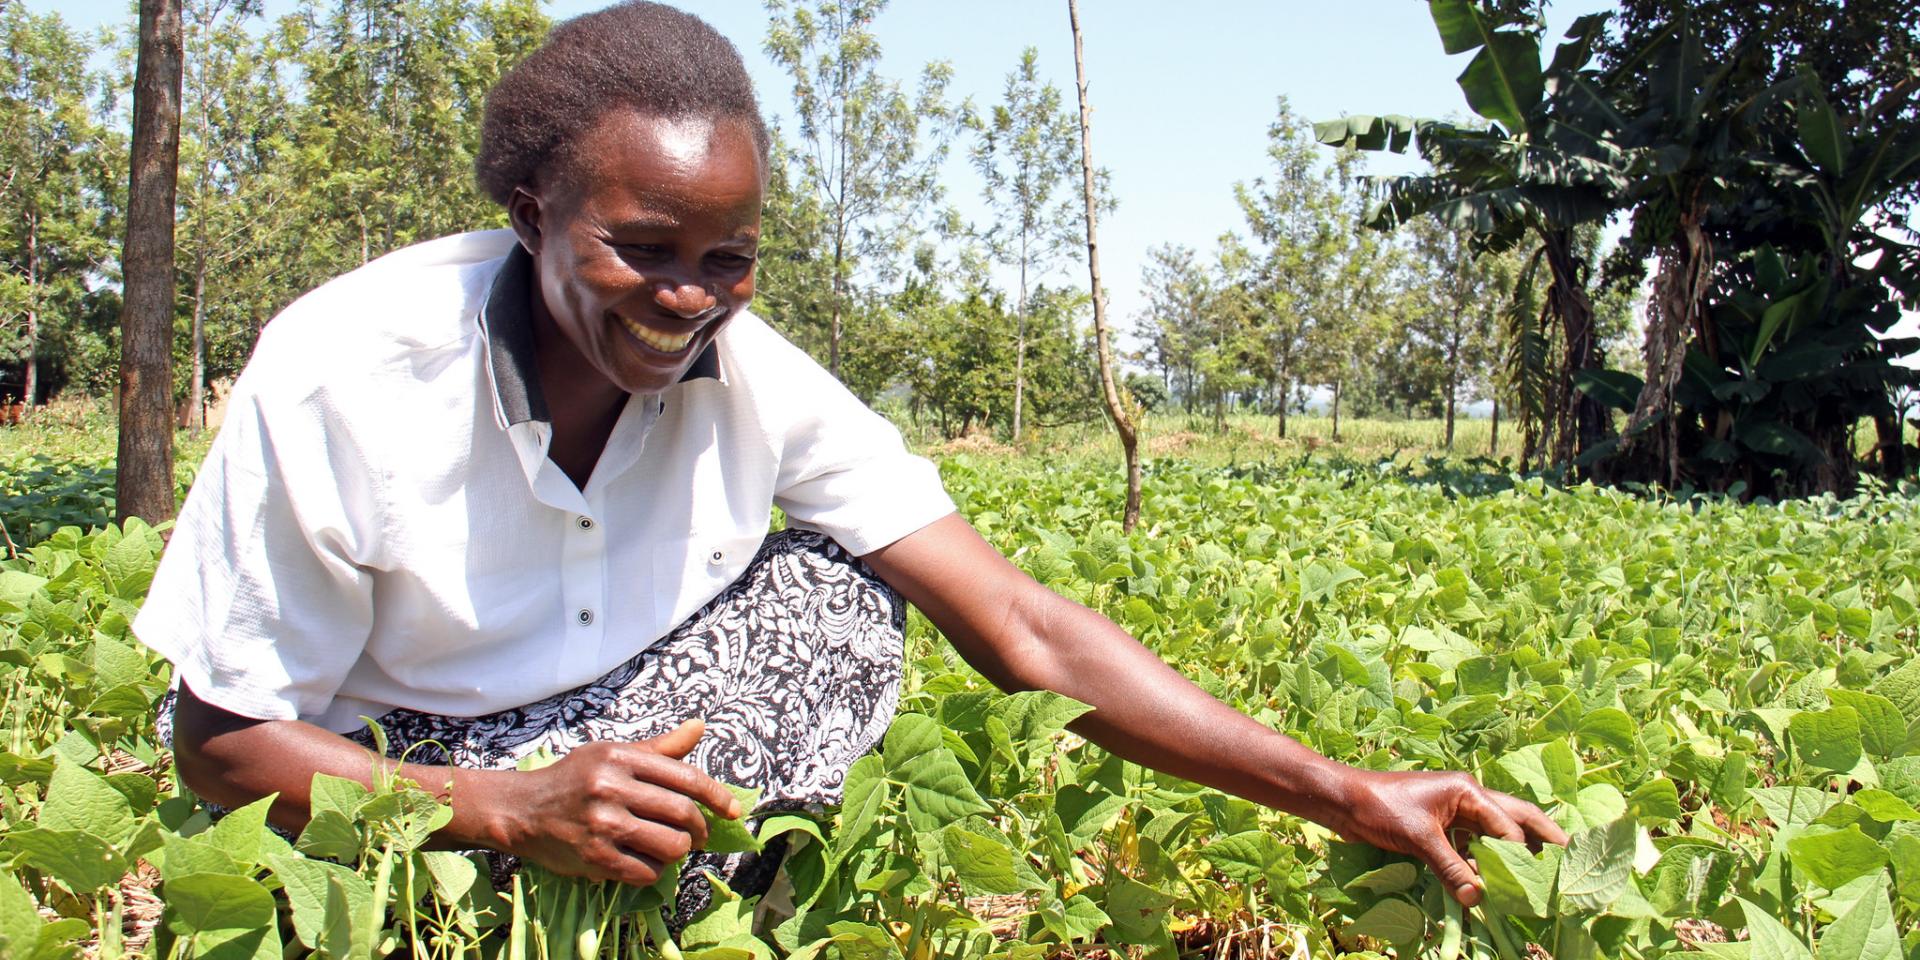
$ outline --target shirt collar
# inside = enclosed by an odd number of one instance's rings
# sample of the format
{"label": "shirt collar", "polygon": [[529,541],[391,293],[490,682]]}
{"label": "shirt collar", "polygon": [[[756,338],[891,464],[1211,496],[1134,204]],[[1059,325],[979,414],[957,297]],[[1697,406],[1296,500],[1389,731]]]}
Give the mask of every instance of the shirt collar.
{"label": "shirt collar", "polygon": [[[533,259],[522,245],[515,243],[494,278],[479,317],[480,330],[487,341],[487,365],[495,395],[496,412],[503,427],[530,421],[552,422],[538,376],[530,302],[534,284]],[[709,343],[678,382],[700,379],[724,380],[715,343]]]}

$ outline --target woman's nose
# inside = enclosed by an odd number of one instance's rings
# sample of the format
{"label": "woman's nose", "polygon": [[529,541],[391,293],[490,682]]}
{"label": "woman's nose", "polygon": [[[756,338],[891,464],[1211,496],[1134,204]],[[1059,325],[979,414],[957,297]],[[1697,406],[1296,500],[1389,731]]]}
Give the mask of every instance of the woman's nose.
{"label": "woman's nose", "polygon": [[690,319],[712,309],[718,301],[713,293],[704,287],[693,283],[679,283],[670,281],[656,284],[654,290],[654,299],[659,306],[683,318]]}

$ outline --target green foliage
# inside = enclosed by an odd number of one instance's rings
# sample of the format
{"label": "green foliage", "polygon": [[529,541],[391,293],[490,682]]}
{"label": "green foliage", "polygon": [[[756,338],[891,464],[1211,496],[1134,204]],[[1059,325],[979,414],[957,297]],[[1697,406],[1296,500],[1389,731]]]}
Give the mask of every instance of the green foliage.
{"label": "green foliage", "polygon": [[648,889],[603,886],[527,868],[498,893],[475,858],[422,848],[450,810],[405,781],[314,779],[311,823],[292,843],[265,829],[266,800],[214,823],[164,775],[150,713],[168,677],[126,630],[161,547],[149,528],[63,530],[0,565],[0,784],[0,937],[11,956],[64,957],[93,933],[118,930],[127,905],[121,880],[144,861],[166,908],[151,942],[99,944],[135,956],[493,957],[842,958],[993,958],[1087,949],[1200,950],[1273,922],[1311,956],[1475,957],[1672,955],[1689,949],[1681,934],[1717,924],[1753,955],[1900,958],[1920,910],[1920,669],[1910,663],[1920,609],[1915,500],[1890,495],[1748,507],[1719,497],[1673,502],[1440,469],[1311,462],[1221,469],[1157,461],[1140,533],[1124,536],[1110,517],[1122,490],[1096,471],[1057,463],[954,458],[942,466],[956,501],[988,539],[1052,588],[1104,611],[1221,698],[1335,757],[1373,768],[1460,768],[1546,807],[1575,837],[1565,850],[1478,840],[1486,906],[1460,912],[1413,861],[1333,840],[1316,826],[1120,761],[1066,729],[1085,707],[1051,693],[998,694],[914,619],[900,713],[879,751],[853,765],[838,812],[766,815],[713,833],[721,848],[745,850],[784,833],[794,914],[755,926],[759,901],[717,886],[711,907],[673,932],[663,916],[678,875]]}

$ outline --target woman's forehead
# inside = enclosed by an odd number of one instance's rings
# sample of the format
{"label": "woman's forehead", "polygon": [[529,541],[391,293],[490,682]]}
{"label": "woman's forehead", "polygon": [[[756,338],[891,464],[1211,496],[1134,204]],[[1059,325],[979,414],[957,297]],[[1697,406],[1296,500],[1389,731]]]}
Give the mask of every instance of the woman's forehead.
{"label": "woman's forehead", "polygon": [[733,118],[692,115],[664,116],[617,110],[602,118],[573,144],[570,177],[573,187],[586,195],[605,198],[609,194],[652,198],[704,208],[750,206],[757,212],[765,172],[750,123]]}

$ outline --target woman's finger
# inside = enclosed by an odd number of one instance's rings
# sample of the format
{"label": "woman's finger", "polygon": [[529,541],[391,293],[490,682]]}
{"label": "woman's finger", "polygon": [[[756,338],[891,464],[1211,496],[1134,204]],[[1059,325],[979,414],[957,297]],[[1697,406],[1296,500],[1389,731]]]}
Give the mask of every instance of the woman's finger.
{"label": "woman's finger", "polygon": [[1567,833],[1541,809],[1533,804],[1499,791],[1485,790],[1500,807],[1527,832],[1529,838],[1564,846],[1569,840]]}
{"label": "woman's finger", "polygon": [[695,848],[704,848],[709,834],[706,818],[693,800],[682,794],[670,790],[660,789],[649,784],[636,783],[637,790],[628,804],[628,810],[637,818],[664,824],[686,832],[693,838]]}
{"label": "woman's finger", "polygon": [[1418,855],[1439,877],[1451,895],[1464,906],[1475,906],[1481,898],[1481,884],[1476,872],[1453,848],[1447,840],[1443,831],[1435,831],[1412,839],[1418,846]]}
{"label": "woman's finger", "polygon": [[642,751],[628,754],[629,770],[636,779],[663,787],[684,795],[706,806],[717,815],[736,819],[741,813],[737,799],[723,784],[691,765],[656,754]]}
{"label": "woman's finger", "polygon": [[1465,793],[1458,808],[1459,814],[1476,826],[1481,833],[1515,843],[1525,843],[1528,836],[1520,825],[1486,790],[1476,785]]}

